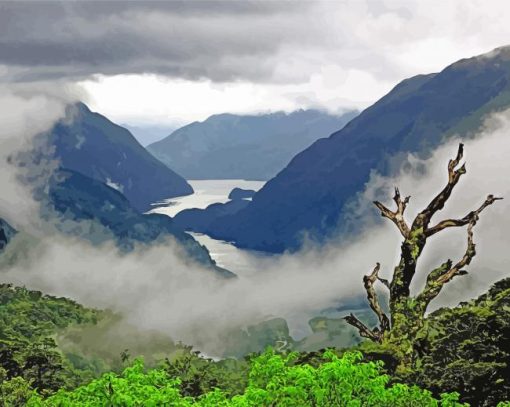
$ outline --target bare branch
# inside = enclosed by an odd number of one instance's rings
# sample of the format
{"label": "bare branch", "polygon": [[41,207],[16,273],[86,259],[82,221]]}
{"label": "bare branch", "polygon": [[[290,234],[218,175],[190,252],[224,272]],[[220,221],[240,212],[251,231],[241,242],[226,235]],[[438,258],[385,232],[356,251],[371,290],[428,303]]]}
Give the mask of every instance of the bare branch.
{"label": "bare branch", "polygon": [[465,217],[470,219],[467,230],[467,247],[462,259],[452,267],[452,261],[448,260],[439,267],[433,270],[428,276],[425,288],[421,294],[417,296],[417,301],[421,306],[424,313],[428,305],[440,292],[443,286],[450,281],[456,276],[468,274],[464,267],[469,265],[476,254],[476,247],[473,236],[473,229],[479,219],[479,215],[485,208],[501,198],[497,198],[490,194],[478,210],[472,212]]}
{"label": "bare branch", "polygon": [[391,220],[397,226],[401,233],[406,239],[409,234],[409,228],[403,216],[408,203],[410,198],[408,195],[403,201],[398,188],[395,188],[395,194],[393,198],[394,201],[397,205],[397,210],[393,212],[378,201],[374,201],[374,203],[379,210],[381,211],[381,215]]}
{"label": "bare branch", "polygon": [[370,339],[376,342],[380,342],[381,340],[379,333],[379,332],[371,330],[351,313],[349,316],[344,317],[345,320],[351,325],[357,328],[359,332],[360,336]]}
{"label": "bare branch", "polygon": [[390,329],[390,323],[389,319],[384,312],[381,307],[378,300],[376,292],[373,285],[378,279],[378,275],[380,268],[380,263],[376,263],[375,267],[371,274],[363,277],[364,286],[367,292],[367,298],[371,308],[377,316],[380,324],[380,331],[382,335]]}
{"label": "bare branch", "polygon": [[443,189],[415,219],[415,223],[419,220],[422,226],[426,229],[433,215],[438,211],[442,209],[449,198],[454,188],[462,175],[466,173],[465,163],[460,168],[456,169],[463,157],[463,144],[460,142],[458,149],[456,158],[449,161],[448,166],[448,183]]}
{"label": "bare branch", "polygon": [[466,225],[471,222],[472,219],[479,216],[484,209],[492,204],[497,200],[504,199],[500,197],[495,197],[492,195],[488,195],[486,199],[482,205],[476,210],[471,212],[464,217],[460,219],[450,219],[444,220],[440,222],[436,225],[426,230],[426,237],[431,236],[440,231],[447,228],[452,227],[458,227]]}
{"label": "bare branch", "polygon": [[469,224],[467,231],[467,246],[466,251],[464,255],[461,260],[457,263],[448,271],[438,278],[437,282],[443,285],[451,281],[451,279],[457,275],[467,274],[467,271],[461,269],[471,263],[473,257],[476,255],[476,246],[474,242],[473,235],[473,228],[476,224],[478,217],[475,217]]}

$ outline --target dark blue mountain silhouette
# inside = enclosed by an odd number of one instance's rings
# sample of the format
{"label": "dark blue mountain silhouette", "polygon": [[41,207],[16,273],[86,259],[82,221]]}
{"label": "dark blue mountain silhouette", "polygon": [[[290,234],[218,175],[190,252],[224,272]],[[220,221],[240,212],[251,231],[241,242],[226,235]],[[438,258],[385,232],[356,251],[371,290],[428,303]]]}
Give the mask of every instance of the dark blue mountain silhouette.
{"label": "dark blue mountain silhouette", "polygon": [[12,227],[4,220],[0,218],[0,251],[2,251],[16,233],[16,230]]}
{"label": "dark blue mountain silhouette", "polygon": [[244,189],[236,187],[232,189],[228,196],[228,199],[233,200],[246,199],[250,199],[255,195],[256,191],[252,190]]}
{"label": "dark blue mountain silhouette", "polygon": [[223,203],[215,203],[208,206],[204,209],[193,208],[184,210],[177,213],[173,219],[175,224],[184,230],[200,232],[209,229],[212,223],[217,219],[221,217],[234,214],[238,212],[249,205],[250,200],[257,191],[242,189],[237,187],[232,189],[228,196],[230,201]]}
{"label": "dark blue mountain silhouette", "polygon": [[185,230],[199,232],[206,231],[210,229],[212,223],[219,218],[237,213],[242,209],[248,206],[249,201],[244,199],[238,199],[223,203],[215,203],[208,206],[204,209],[199,209],[195,208],[191,209],[187,209],[180,212],[173,218],[175,225]]}
{"label": "dark blue mountain silhouette", "polygon": [[308,146],[321,137],[325,137],[342,126],[355,116],[358,112],[351,111],[338,116],[315,110],[300,110],[289,114],[281,112],[256,115],[243,115],[225,114],[213,115],[203,122],[194,122],[175,131],[164,139],[148,146],[147,149],[157,158],[188,179],[237,179],[266,180],[272,177],[287,164],[294,155]]}
{"label": "dark blue mountain silhouette", "polygon": [[100,114],[91,112],[83,103],[79,103],[69,109],[69,118],[58,123],[51,132],[52,142],[55,146],[56,155],[60,160],[63,168],[70,169],[107,184],[121,191],[136,209],[143,211],[150,209],[150,204],[166,198],[191,194],[193,190],[185,180],[151,155],[139,144],[129,131],[115,124]]}
{"label": "dark blue mountain silhouette", "polygon": [[272,252],[299,249],[304,232],[313,239],[321,241],[347,226],[346,205],[364,187],[372,170],[376,170],[383,174],[389,174],[397,158],[409,152],[425,155],[445,140],[455,134],[466,137],[479,127],[487,113],[508,108],[510,104],[510,47],[504,47],[485,55],[458,61],[437,74],[421,75],[405,80],[396,86],[392,91],[347,124],[344,128],[327,138],[319,140],[295,157],[285,169],[267,183],[253,198],[252,202],[245,208],[232,215],[222,217],[210,223],[205,232],[214,237],[235,242],[236,246]]}

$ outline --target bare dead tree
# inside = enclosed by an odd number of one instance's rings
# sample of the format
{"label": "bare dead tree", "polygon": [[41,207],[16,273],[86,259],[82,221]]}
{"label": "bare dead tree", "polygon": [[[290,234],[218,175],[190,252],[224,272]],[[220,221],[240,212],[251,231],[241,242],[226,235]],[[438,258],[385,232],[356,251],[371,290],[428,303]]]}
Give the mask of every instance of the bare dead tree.
{"label": "bare dead tree", "polygon": [[[411,197],[402,198],[397,187],[393,199],[396,205],[396,210],[391,210],[378,201],[373,202],[383,215],[395,224],[404,238],[401,247],[400,261],[394,269],[391,283],[377,276],[381,267],[378,262],[370,275],[364,276],[363,281],[370,307],[378,317],[379,326],[371,329],[352,314],[344,318],[347,322],[358,329],[360,335],[379,343],[387,342],[397,345],[406,361],[412,360],[417,335],[424,326],[425,314],[430,302],[439,295],[443,287],[455,277],[467,274],[464,268],[469,265],[476,253],[473,235],[473,230],[483,210],[501,198],[489,195],[478,209],[471,211],[461,219],[445,219],[431,226],[431,218],[445,206],[453,190],[466,170],[465,164],[460,165],[463,155],[463,144],[459,144],[457,156],[448,162],[448,183],[414,219],[410,227],[403,216]],[[455,264],[449,259],[429,273],[423,290],[415,296],[410,296],[410,286],[416,272],[417,262],[429,238],[446,229],[454,227],[467,226],[467,248],[462,258]],[[389,289],[389,302],[390,318],[383,312],[373,285],[378,281]]]}

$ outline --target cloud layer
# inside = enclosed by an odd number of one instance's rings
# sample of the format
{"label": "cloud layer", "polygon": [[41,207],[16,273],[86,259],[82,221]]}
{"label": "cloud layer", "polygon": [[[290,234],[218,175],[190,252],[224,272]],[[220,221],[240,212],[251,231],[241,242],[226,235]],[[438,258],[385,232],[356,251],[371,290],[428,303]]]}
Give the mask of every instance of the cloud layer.
{"label": "cloud layer", "polygon": [[[267,258],[249,257],[258,271],[244,274],[237,279],[225,281],[186,261],[177,245],[172,241],[152,247],[140,246],[130,254],[121,254],[109,243],[95,247],[85,242],[62,237],[57,234],[50,235],[29,250],[21,261],[4,269],[0,276],[1,280],[20,284],[52,294],[70,297],[89,306],[106,307],[122,314],[127,320],[143,329],[154,329],[171,337],[194,345],[211,354],[223,353],[225,332],[274,317],[285,317],[292,323],[292,333],[302,335],[307,319],[324,309],[348,303],[364,295],[361,278],[377,262],[381,262],[383,276],[389,278],[399,255],[400,237],[391,222],[373,222],[374,209],[367,205],[374,197],[390,200],[393,185],[400,186],[402,193],[413,195],[408,210],[409,218],[423,208],[431,197],[441,189],[446,179],[446,164],[456,151],[456,142],[452,141],[436,150],[431,158],[424,161],[410,156],[395,177],[387,178],[374,174],[359,202],[359,211],[366,226],[360,236],[341,243],[332,242],[324,247],[309,247],[299,253]],[[480,204],[489,193],[510,197],[510,186],[502,175],[510,172],[508,133],[510,126],[509,114],[501,114],[492,119],[476,138],[466,143],[467,174],[463,177],[447,207],[437,218],[449,216],[461,217]],[[494,281],[508,275],[508,238],[504,233],[510,226],[508,198],[487,209],[475,229],[475,240],[478,245],[478,253],[468,270],[470,274],[448,284],[433,306],[452,305],[483,292]],[[455,260],[461,257],[465,249],[466,235],[463,229],[446,231],[434,238],[426,249],[413,290],[419,290],[428,271],[449,257]],[[23,243],[15,240],[10,245],[11,251]]]}
{"label": "cloud layer", "polygon": [[49,161],[45,161],[41,156],[39,161],[20,165],[21,156],[36,147],[40,151],[48,149],[43,140],[36,140],[36,136],[42,132],[49,130],[57,120],[65,117],[65,109],[67,105],[80,99],[84,96],[82,91],[76,86],[58,82],[48,83],[39,82],[30,84],[0,84],[0,107],[2,114],[0,129],[0,208],[0,216],[16,227],[28,231],[37,232],[40,227],[39,216],[39,204],[33,199],[33,189],[46,181],[55,167],[56,163]]}
{"label": "cloud layer", "polygon": [[[480,52],[502,44],[510,33],[504,17],[510,6],[500,2],[472,0],[461,3],[434,2],[434,6],[420,2],[372,1],[340,2],[277,1],[271,2],[256,1],[244,2],[219,1],[173,2],[37,2],[33,3],[5,2],[0,6],[0,62],[12,68],[12,74],[19,78],[74,76],[88,76],[92,74],[153,73],[188,79],[206,78],[219,82],[235,80],[301,82],[329,64],[339,66],[346,74],[349,69],[369,72],[381,79],[393,79],[420,64],[423,71],[433,69],[473,52]],[[484,27],[482,33],[474,26]]]}
{"label": "cloud layer", "polygon": [[436,71],[461,58],[479,54],[510,43],[510,29],[506,17],[510,11],[510,2],[471,0],[460,2],[440,2],[361,0],[357,1],[262,1],[234,2],[230,1],[114,2],[1,2],[0,7],[0,82],[58,79],[81,80],[92,94],[93,107],[118,121],[133,124],[163,123],[172,124],[205,119],[208,115],[228,111],[242,113],[320,107],[336,112],[343,108],[365,108],[406,77]]}

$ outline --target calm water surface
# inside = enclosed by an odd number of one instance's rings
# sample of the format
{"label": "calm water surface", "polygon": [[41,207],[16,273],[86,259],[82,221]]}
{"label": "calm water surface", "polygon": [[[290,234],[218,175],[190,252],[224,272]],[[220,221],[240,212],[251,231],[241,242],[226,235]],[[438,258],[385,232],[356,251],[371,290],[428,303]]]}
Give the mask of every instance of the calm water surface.
{"label": "calm water surface", "polygon": [[[236,187],[244,189],[259,190],[265,183],[260,181],[234,180],[188,180],[188,182],[193,188],[194,194],[187,196],[169,199],[159,203],[151,212],[165,214],[172,217],[184,209],[198,208],[202,209],[213,203],[224,203],[228,201],[228,196],[231,190]],[[240,276],[249,274],[257,271],[257,260],[266,256],[260,253],[242,249],[239,249],[230,243],[219,240],[213,239],[207,235],[189,232],[192,236],[209,250],[211,256],[216,262],[220,266],[232,271]]]}
{"label": "calm water surface", "polygon": [[209,205],[215,203],[224,203],[228,201],[228,196],[231,190],[236,187],[244,189],[250,189],[258,191],[266,183],[262,181],[234,180],[187,180],[194,190],[194,194],[186,196],[168,199],[158,203],[156,208],[151,211],[153,213],[162,213],[173,217],[179,212],[185,209],[197,208],[204,209]]}

